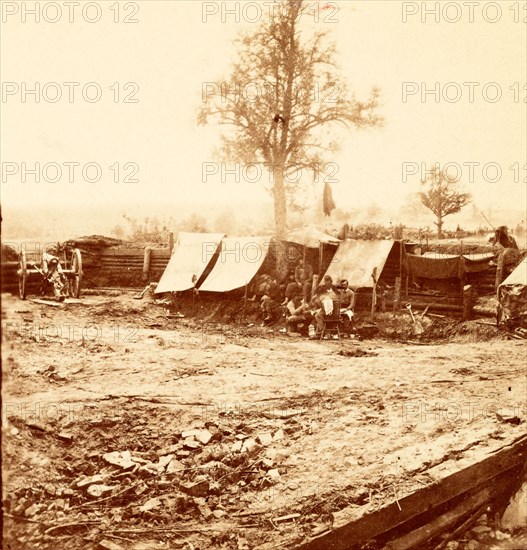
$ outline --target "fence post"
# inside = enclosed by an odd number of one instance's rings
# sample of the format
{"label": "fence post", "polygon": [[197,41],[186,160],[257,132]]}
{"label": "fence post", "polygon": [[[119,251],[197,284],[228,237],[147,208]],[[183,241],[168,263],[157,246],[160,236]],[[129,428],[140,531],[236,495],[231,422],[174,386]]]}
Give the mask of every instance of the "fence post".
{"label": "fence post", "polygon": [[401,277],[396,277],[395,282],[394,298],[393,305],[393,310],[394,316],[400,310],[401,292]]}
{"label": "fence post", "polygon": [[466,285],[463,289],[463,316],[462,320],[467,321],[471,319],[472,315],[473,308],[475,304],[476,300],[476,293],[472,285]]}
{"label": "fence post", "polygon": [[146,247],[144,251],[143,272],[142,277],[144,281],[148,280],[149,278],[152,249],[150,247]]}
{"label": "fence post", "polygon": [[373,322],[373,320],[375,315],[375,311],[377,302],[377,267],[374,267],[371,276],[373,280],[372,298],[371,305],[371,318]]}

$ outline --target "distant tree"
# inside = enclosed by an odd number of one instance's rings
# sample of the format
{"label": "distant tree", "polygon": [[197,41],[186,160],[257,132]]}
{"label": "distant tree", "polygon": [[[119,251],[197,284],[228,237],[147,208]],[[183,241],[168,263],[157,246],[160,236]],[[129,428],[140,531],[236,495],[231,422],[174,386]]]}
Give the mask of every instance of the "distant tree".
{"label": "distant tree", "polygon": [[123,227],[120,225],[116,225],[112,230],[112,234],[117,238],[119,239],[123,239],[125,233]]}
{"label": "distant tree", "polygon": [[471,199],[471,194],[462,192],[458,180],[448,175],[446,170],[441,170],[438,164],[432,166],[426,178],[423,179],[421,183],[425,190],[419,193],[422,204],[427,208],[432,211],[436,218],[434,223],[437,227],[437,236],[440,240],[443,235],[443,221],[446,216],[460,212],[463,207],[469,203]]}
{"label": "distant tree", "polygon": [[202,233],[208,232],[207,222],[204,217],[198,214],[193,213],[189,218],[180,223],[179,229],[183,231]]}
{"label": "distant tree", "polygon": [[374,87],[367,101],[361,102],[348,93],[346,86],[336,71],[335,46],[326,40],[326,33],[310,32],[301,28],[301,20],[313,7],[313,3],[306,0],[281,0],[255,31],[238,39],[237,60],[229,78],[222,86],[222,91],[204,99],[206,103],[200,113],[199,122],[203,124],[210,118],[230,128],[230,132],[223,135],[223,157],[229,162],[264,165],[272,176],[270,190],[274,200],[275,231],[279,237],[286,231],[288,206],[295,205],[295,196],[307,181],[298,175],[306,172],[317,174],[325,165],[324,153],[338,151],[338,137],[329,138],[327,131],[338,125],[360,128],[381,125],[382,119],[377,113],[379,90]]}

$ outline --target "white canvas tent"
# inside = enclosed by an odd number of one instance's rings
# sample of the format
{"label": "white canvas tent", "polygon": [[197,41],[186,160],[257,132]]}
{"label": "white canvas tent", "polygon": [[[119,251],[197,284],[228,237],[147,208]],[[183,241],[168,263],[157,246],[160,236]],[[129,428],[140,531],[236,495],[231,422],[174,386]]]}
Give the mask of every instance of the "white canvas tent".
{"label": "white canvas tent", "polygon": [[377,280],[381,277],[383,269],[395,243],[393,240],[373,240],[369,241],[357,240],[348,240],[341,243],[338,248],[328,269],[325,274],[331,276],[335,284],[342,279],[348,280],[349,286],[355,289],[360,288],[373,288],[373,282],[372,273],[374,268],[377,268]]}
{"label": "white canvas tent", "polygon": [[199,288],[200,291],[221,292],[226,292],[241,288],[250,283],[262,265],[267,256],[271,239],[267,237],[232,237],[223,239],[217,261],[213,268]]}
{"label": "white canvas tent", "polygon": [[184,291],[193,288],[206,270],[219,246],[224,235],[220,233],[191,233],[179,232],[171,257],[167,266],[156,288],[155,293]]}

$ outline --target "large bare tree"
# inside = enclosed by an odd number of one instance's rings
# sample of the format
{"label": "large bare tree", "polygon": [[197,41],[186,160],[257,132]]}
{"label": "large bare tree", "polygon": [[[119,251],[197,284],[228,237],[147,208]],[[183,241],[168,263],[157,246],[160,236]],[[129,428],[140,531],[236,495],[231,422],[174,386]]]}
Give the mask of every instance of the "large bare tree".
{"label": "large bare tree", "polygon": [[286,229],[288,205],[295,205],[295,194],[306,181],[302,174],[318,175],[329,159],[327,153],[334,153],[338,148],[338,140],[329,136],[333,124],[360,128],[382,125],[382,117],[377,114],[379,90],[374,87],[367,101],[361,102],[349,93],[344,82],[339,78],[335,60],[335,45],[327,40],[326,32],[310,31],[302,23],[302,17],[308,17],[313,4],[302,0],[281,0],[280,5],[262,21],[254,32],[241,36],[237,41],[238,55],[230,76],[213,94],[204,94],[204,104],[198,120],[202,125],[210,119],[228,127],[222,135],[222,156],[225,161],[264,166],[269,174],[270,190],[274,199],[276,234],[281,237]]}
{"label": "large bare tree", "polygon": [[425,187],[425,191],[419,193],[422,204],[427,208],[433,212],[436,217],[437,221],[434,222],[437,227],[437,233],[438,239],[442,238],[443,221],[446,216],[457,213],[466,205],[471,201],[471,194],[462,192],[458,179],[448,175],[447,170],[443,169],[443,171],[437,163],[430,168],[426,176],[420,183]]}

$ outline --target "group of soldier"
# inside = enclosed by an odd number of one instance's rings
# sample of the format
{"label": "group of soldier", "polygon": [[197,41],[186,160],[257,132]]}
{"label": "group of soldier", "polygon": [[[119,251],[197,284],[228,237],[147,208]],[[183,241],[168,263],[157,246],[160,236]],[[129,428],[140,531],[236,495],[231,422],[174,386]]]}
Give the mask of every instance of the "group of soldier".
{"label": "group of soldier", "polygon": [[[349,287],[348,280],[342,279],[336,286],[329,275],[324,276],[322,283],[318,284],[318,276],[313,274],[313,269],[304,259],[300,259],[289,282],[285,288],[285,295],[283,301],[278,305],[272,296],[272,292],[265,292],[261,299],[261,307],[264,314],[264,325],[273,322],[282,313],[285,317],[287,334],[296,333],[316,339],[320,338],[324,330],[324,326],[329,316],[335,319],[335,314],[342,327],[342,334],[350,336],[353,329],[353,312],[355,300],[355,294]],[[336,307],[340,311],[337,315],[335,311]]]}

